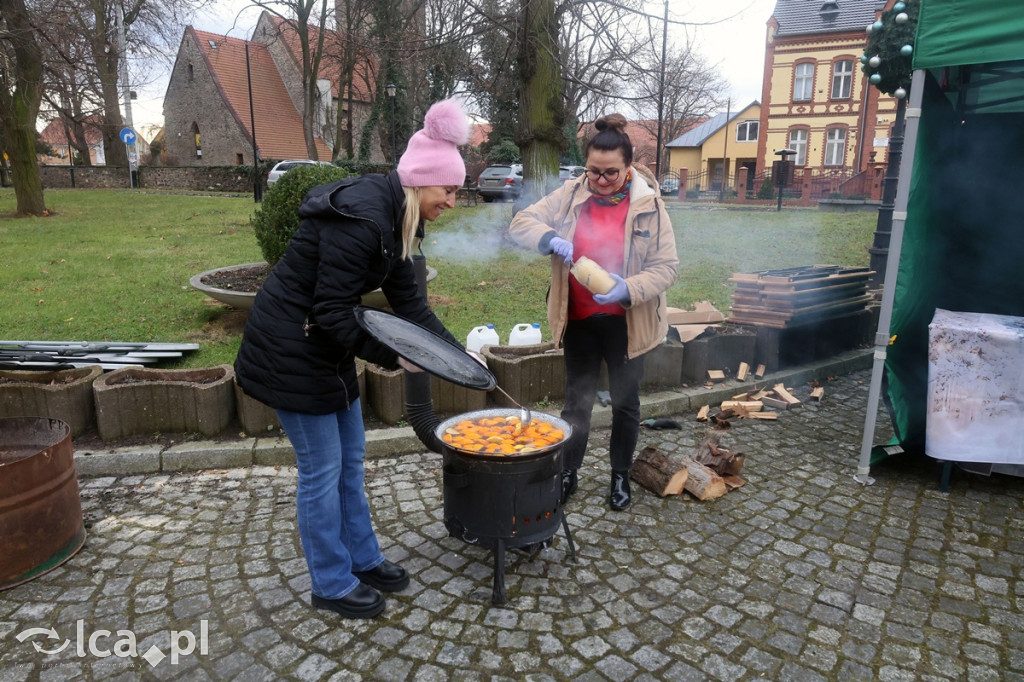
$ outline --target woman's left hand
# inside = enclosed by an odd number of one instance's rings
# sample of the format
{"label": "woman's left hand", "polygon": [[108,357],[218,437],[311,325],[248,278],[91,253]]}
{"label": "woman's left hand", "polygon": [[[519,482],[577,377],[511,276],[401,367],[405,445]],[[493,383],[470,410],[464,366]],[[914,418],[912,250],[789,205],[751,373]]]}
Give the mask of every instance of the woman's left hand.
{"label": "woman's left hand", "polygon": [[629,302],[630,298],[629,292],[624,280],[622,277],[613,273],[609,273],[615,284],[611,290],[605,294],[595,294],[592,300],[601,305],[616,303],[624,304]]}

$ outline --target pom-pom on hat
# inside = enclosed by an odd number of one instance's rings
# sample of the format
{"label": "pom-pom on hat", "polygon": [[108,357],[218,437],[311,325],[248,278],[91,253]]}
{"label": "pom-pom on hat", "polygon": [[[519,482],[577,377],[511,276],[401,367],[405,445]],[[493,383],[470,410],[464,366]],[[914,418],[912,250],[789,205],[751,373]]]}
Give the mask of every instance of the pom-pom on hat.
{"label": "pom-pom on hat", "polygon": [[457,148],[469,141],[469,121],[461,104],[456,99],[448,99],[434,103],[427,112],[424,121],[424,127],[410,138],[407,148],[398,162],[397,170],[401,184],[407,187],[438,186],[462,186],[465,180],[465,164]]}

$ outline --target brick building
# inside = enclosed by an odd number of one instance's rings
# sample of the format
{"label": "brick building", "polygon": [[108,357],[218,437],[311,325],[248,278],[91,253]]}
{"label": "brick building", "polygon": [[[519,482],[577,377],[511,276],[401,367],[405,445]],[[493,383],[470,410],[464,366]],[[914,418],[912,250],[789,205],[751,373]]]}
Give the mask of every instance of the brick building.
{"label": "brick building", "polygon": [[[261,160],[310,157],[303,137],[301,77],[298,36],[286,21],[263,12],[250,41],[197,30],[186,26],[164,99],[165,154],[179,165],[219,165],[252,164],[254,145]],[[351,96],[347,91],[340,94],[337,64],[325,56],[318,78],[319,102],[315,135],[317,155],[320,160],[331,160],[337,110],[347,111],[351,100],[353,129],[357,134],[368,117],[372,100],[371,87],[357,75]],[[326,53],[341,39],[332,31],[325,39]],[[379,144],[375,144],[373,161],[380,161]]]}
{"label": "brick building", "polygon": [[796,169],[807,168],[823,171],[838,170],[856,173],[885,163],[890,129],[895,120],[896,100],[871,86],[861,68],[861,58],[867,40],[866,29],[894,0],[778,0],[767,28],[758,148],[757,156],[762,168],[771,168],[777,150],[788,148],[795,150]]}

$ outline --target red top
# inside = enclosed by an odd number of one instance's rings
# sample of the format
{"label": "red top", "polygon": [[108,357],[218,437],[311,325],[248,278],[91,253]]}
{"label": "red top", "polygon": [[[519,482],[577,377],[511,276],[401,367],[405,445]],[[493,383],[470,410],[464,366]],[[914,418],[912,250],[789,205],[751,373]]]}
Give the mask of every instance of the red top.
{"label": "red top", "polygon": [[[624,254],[625,222],[629,206],[629,195],[616,205],[604,205],[588,200],[584,205],[574,233],[573,246],[574,258],[585,256],[596,262],[609,272],[622,276]],[[598,313],[625,315],[625,309],[618,303],[599,305],[594,302],[592,293],[582,285],[570,273],[569,280],[569,295],[568,320],[584,319]]]}

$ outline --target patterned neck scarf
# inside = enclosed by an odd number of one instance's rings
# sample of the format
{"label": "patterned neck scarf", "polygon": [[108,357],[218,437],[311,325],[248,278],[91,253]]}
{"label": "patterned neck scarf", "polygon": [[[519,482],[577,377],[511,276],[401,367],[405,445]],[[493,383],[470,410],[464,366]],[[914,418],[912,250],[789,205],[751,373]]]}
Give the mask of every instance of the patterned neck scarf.
{"label": "patterned neck scarf", "polygon": [[624,182],[617,191],[609,195],[602,195],[595,193],[591,198],[597,205],[611,206],[618,205],[628,196],[630,189],[632,177],[632,171],[628,170]]}

